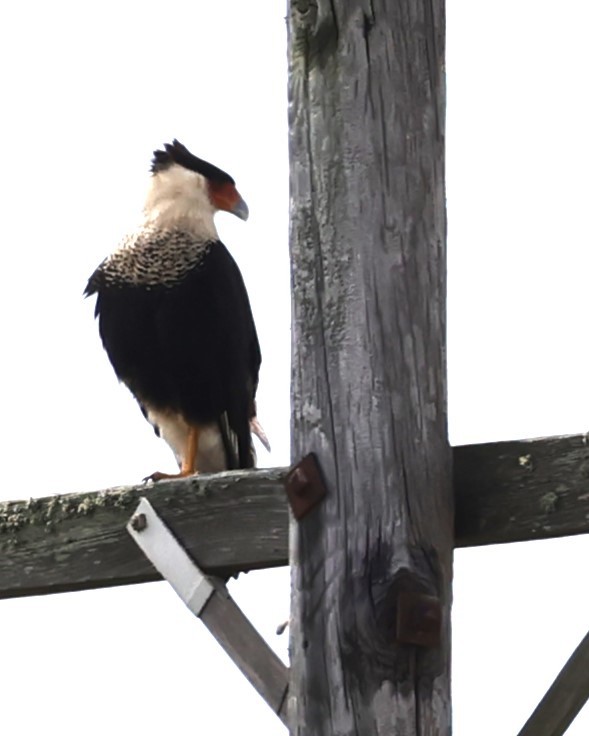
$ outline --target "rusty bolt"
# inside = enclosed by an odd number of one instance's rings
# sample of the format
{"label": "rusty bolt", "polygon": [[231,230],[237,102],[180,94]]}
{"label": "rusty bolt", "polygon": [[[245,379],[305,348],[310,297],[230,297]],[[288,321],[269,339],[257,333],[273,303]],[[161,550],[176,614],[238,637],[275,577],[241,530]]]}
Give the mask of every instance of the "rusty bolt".
{"label": "rusty bolt", "polygon": [[144,530],[147,526],[147,521],[146,516],[143,512],[132,517],[131,522],[131,526],[136,532],[140,532]]}
{"label": "rusty bolt", "polygon": [[416,592],[402,591],[399,595],[397,605],[397,639],[400,643],[428,647],[440,645],[442,618],[442,609],[440,601],[437,597]]}
{"label": "rusty bolt", "polygon": [[309,454],[290,470],[285,480],[285,487],[294,517],[299,520],[324,498],[326,494],[326,488],[316,459],[313,454]]}
{"label": "rusty bolt", "polygon": [[310,482],[304,470],[300,467],[295,467],[291,474],[290,473],[289,482],[290,490],[298,496],[304,496],[308,491],[310,486]]}

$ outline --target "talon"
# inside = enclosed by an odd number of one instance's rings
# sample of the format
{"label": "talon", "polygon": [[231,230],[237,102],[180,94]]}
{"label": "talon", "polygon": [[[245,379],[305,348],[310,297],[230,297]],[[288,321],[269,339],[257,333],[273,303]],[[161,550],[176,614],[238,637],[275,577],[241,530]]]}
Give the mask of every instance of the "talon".
{"label": "talon", "polygon": [[198,471],[193,472],[181,470],[180,472],[173,474],[157,471],[143,478],[143,482],[146,483],[150,481],[155,482],[162,480],[169,479],[179,479],[188,477],[198,475]]}
{"label": "talon", "polygon": [[198,426],[192,426],[188,435],[186,448],[184,456],[182,460],[181,470],[177,473],[173,474],[157,471],[145,477],[142,482],[150,481],[155,482],[166,479],[179,479],[199,474],[196,468],[196,460],[200,430]]}
{"label": "talon", "polygon": [[171,474],[165,473],[160,471],[156,471],[151,474],[143,478],[143,482],[146,483],[150,481],[155,482],[173,477]]}

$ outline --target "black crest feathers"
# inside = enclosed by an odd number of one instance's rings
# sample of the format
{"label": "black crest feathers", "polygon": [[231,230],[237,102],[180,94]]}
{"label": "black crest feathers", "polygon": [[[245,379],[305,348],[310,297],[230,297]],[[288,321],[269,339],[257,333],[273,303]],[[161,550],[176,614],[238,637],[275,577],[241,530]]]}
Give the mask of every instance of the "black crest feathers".
{"label": "black crest feathers", "polygon": [[200,174],[210,181],[221,183],[235,184],[234,179],[225,172],[217,167],[195,156],[182,144],[175,138],[171,144],[164,144],[164,150],[159,149],[154,151],[151,166],[151,172],[155,174],[168,168],[173,164],[177,164]]}

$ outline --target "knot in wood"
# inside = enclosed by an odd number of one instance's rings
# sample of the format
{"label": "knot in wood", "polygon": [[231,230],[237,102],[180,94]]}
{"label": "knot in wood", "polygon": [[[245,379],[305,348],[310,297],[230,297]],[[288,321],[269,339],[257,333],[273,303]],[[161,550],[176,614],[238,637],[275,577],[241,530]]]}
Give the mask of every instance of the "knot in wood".
{"label": "knot in wood", "polygon": [[292,23],[293,29],[298,39],[308,31],[315,27],[317,21],[318,5],[317,0],[292,0],[291,4],[292,12]]}
{"label": "knot in wood", "polygon": [[317,0],[292,0],[292,6],[294,10],[299,16],[299,18],[313,14],[316,16],[318,5]]}

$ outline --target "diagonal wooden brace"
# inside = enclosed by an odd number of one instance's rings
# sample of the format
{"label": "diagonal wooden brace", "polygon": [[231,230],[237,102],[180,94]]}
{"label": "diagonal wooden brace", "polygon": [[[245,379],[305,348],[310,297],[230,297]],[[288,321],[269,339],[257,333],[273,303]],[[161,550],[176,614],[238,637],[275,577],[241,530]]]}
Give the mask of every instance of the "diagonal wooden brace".
{"label": "diagonal wooden brace", "polygon": [[204,574],[189,556],[164,523],[146,498],[142,498],[127,526],[128,532],[161,575],[167,580],[175,591],[193,613],[199,617],[257,691],[285,724],[287,720],[288,669],[263,639],[231,597],[222,580]]}
{"label": "diagonal wooden brace", "polygon": [[589,699],[589,634],[588,632],[567,662],[537,707],[517,736],[562,736]]}

